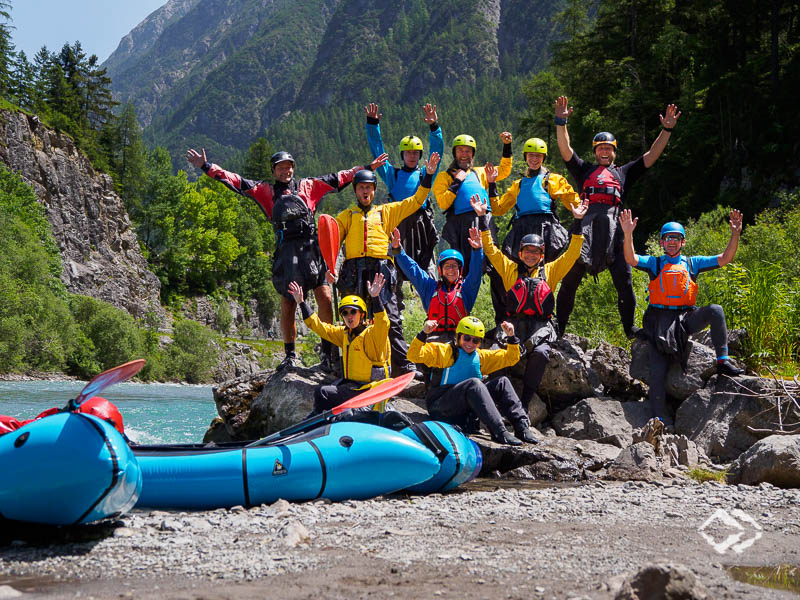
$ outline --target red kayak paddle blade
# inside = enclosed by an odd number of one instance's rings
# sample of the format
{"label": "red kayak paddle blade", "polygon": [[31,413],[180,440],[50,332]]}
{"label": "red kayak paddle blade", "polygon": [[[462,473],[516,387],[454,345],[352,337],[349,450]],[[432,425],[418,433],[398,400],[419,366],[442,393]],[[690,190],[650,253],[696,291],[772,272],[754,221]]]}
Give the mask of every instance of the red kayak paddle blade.
{"label": "red kayak paddle blade", "polygon": [[414,372],[410,372],[386,381],[362,393],[332,409],[333,414],[339,414],[347,409],[366,407],[391,398],[397,395],[405,389],[414,378]]}
{"label": "red kayak paddle blade", "polygon": [[321,253],[329,270],[335,274],[336,262],[339,251],[339,228],[338,223],[335,218],[326,214],[320,216],[318,227],[318,235]]}
{"label": "red kayak paddle blade", "polygon": [[95,376],[83,389],[73,404],[75,408],[79,407],[85,400],[98,394],[110,386],[128,379],[134,376],[142,369],[145,364],[145,359],[137,359],[107,370]]}

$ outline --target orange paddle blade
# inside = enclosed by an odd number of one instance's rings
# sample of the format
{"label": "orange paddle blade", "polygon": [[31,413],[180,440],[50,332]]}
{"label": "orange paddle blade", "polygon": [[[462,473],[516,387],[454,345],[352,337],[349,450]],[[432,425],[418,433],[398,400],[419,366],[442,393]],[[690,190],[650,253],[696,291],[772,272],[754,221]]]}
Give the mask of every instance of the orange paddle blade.
{"label": "orange paddle blade", "polygon": [[78,396],[72,403],[73,408],[78,407],[87,399],[98,394],[103,390],[112,385],[126,380],[135,375],[142,369],[145,364],[145,359],[137,359],[107,370],[95,376],[83,389]]}
{"label": "orange paddle blade", "polygon": [[321,252],[324,259],[329,270],[335,274],[336,265],[336,261],[339,251],[339,228],[338,223],[335,218],[326,214],[320,216],[318,227],[318,236]]}
{"label": "orange paddle blade", "polygon": [[370,406],[382,401],[392,398],[404,390],[414,378],[414,372],[410,372],[395,378],[387,380],[343,403],[332,409],[333,414],[339,414],[344,411],[349,409]]}

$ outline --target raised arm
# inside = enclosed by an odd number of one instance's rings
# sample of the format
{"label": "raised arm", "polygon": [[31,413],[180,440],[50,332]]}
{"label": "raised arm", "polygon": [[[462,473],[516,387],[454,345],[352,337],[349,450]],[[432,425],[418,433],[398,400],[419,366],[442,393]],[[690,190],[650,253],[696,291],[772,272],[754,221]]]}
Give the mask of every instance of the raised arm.
{"label": "raised arm", "polygon": [[[371,103],[365,107],[366,119],[366,131],[368,144],[373,157],[376,158],[386,153],[384,146],[380,129],[379,121],[382,115],[376,103]],[[391,190],[392,185],[390,183],[394,178],[394,169],[392,165],[387,163],[374,170],[381,178],[386,186]]]}
{"label": "raised arm", "polygon": [[569,106],[567,96],[560,96],[554,103],[556,131],[557,135],[557,142],[562,159],[567,162],[572,158],[574,151],[570,144],[570,140],[567,128],[567,121],[573,111],[573,107]]}
{"label": "raised arm", "polygon": [[668,143],[671,133],[681,113],[674,104],[669,104],[666,108],[665,115],[659,115],[660,120],[662,125],[662,129],[648,152],[643,155],[645,167],[650,168],[660,156]]}
{"label": "raised arm", "polygon": [[620,213],[619,222],[624,234],[623,247],[624,256],[626,263],[634,267],[637,266],[638,262],[635,253],[632,234],[638,222],[638,218],[632,218],[632,214],[630,209],[625,209]]}
{"label": "raised arm", "polygon": [[719,256],[718,261],[720,267],[724,266],[732,262],[738,249],[738,244],[742,229],[743,216],[740,211],[734,209],[730,211],[730,223],[731,235],[727,246],[724,252]]}

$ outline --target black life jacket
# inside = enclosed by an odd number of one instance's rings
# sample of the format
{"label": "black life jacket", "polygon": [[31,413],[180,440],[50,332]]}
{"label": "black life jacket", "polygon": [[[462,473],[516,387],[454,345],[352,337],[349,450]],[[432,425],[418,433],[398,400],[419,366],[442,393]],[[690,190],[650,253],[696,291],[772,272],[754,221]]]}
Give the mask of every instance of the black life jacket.
{"label": "black life jacket", "polygon": [[273,207],[271,220],[275,233],[278,245],[285,240],[298,239],[313,239],[316,235],[316,228],[313,215],[305,201],[297,193],[297,183],[293,180],[282,191],[277,185],[275,190],[277,197]]}
{"label": "black life jacket", "polygon": [[510,290],[508,290],[506,299],[507,315],[512,316],[524,315],[551,318],[555,306],[555,298],[545,278],[545,271],[543,263],[539,268],[536,276],[520,276]]}
{"label": "black life jacket", "polygon": [[598,165],[584,181],[581,196],[582,199],[588,199],[590,204],[600,203],[610,205],[615,205],[621,203],[622,187],[622,180],[616,167],[612,165],[608,167]]}
{"label": "black life jacket", "polygon": [[446,284],[442,281],[438,282],[436,291],[430,302],[428,310],[428,319],[439,321],[434,332],[454,332],[460,319],[468,315],[462,295],[462,291],[463,279],[459,279],[455,285],[448,290]]}

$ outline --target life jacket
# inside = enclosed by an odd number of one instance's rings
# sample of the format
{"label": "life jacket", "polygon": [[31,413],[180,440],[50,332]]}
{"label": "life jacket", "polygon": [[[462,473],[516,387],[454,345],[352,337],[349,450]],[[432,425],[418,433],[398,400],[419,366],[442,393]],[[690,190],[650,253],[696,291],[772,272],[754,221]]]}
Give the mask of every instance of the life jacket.
{"label": "life jacket", "polygon": [[446,385],[454,385],[471,378],[482,379],[480,360],[480,356],[477,350],[470,354],[466,353],[457,346],[455,342],[449,342],[455,359],[453,365],[443,369],[432,369],[431,378],[431,386],[436,387]]}
{"label": "life jacket", "polygon": [[583,188],[581,196],[582,199],[588,199],[590,204],[600,203],[610,205],[615,205],[621,203],[622,185],[618,170],[615,166],[607,167],[598,165],[586,179],[583,184]]}
{"label": "life jacket", "polygon": [[[366,334],[369,328],[365,328],[352,338],[348,333],[345,334],[342,349],[343,378],[362,383],[381,380],[389,377],[389,363],[371,360],[365,349]],[[386,342],[387,350],[384,355],[389,356],[389,343],[387,337]]]}
{"label": "life jacket", "polygon": [[649,294],[648,299],[650,306],[668,308],[693,307],[696,302],[698,287],[691,274],[692,267],[690,258],[681,255],[679,263],[674,264],[667,260],[662,264],[663,255],[658,257],[659,274],[651,280],[648,289]]}
{"label": "life jacket", "polygon": [[273,206],[271,220],[278,245],[285,240],[300,239],[314,239],[316,235],[316,228],[313,215],[305,201],[296,193],[296,185],[294,179],[283,193],[278,196]]}
{"label": "life jacket", "polygon": [[437,328],[434,331],[438,333],[445,332],[454,332],[457,325],[460,320],[469,314],[465,306],[462,294],[463,279],[459,279],[453,287],[448,290],[446,284],[442,281],[438,282],[436,291],[430,302],[428,310],[428,320],[438,320]]}
{"label": "life jacket", "polygon": [[525,216],[531,214],[548,214],[552,213],[552,200],[547,191],[548,181],[550,173],[544,169],[535,177],[525,177],[520,180],[520,190],[516,202],[516,216]]}
{"label": "life jacket", "polygon": [[470,200],[473,195],[478,194],[482,203],[486,205],[489,213],[491,210],[488,193],[481,183],[479,178],[474,170],[470,170],[457,192],[456,197],[453,203],[454,214],[457,215],[472,212],[474,212]]}
{"label": "life jacket", "polygon": [[520,276],[512,287],[508,290],[506,300],[507,313],[509,316],[522,315],[534,316],[547,318],[551,318],[555,305],[555,299],[551,289],[545,278],[545,271],[543,263],[539,268],[537,276]]}

